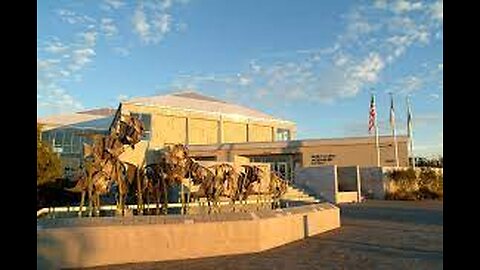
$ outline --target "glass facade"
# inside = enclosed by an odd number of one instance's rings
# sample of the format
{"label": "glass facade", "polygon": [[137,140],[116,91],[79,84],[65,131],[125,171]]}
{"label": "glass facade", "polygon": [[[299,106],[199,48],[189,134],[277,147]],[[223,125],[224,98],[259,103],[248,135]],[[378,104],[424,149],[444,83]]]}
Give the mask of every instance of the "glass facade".
{"label": "glass facade", "polygon": [[106,135],[109,131],[88,130],[78,129],[71,129],[58,129],[50,130],[42,132],[42,140],[47,143],[51,145],[54,149],[54,151],[59,153],[62,155],[82,155],[83,147],[83,143],[87,143],[91,144],[91,139],[82,136],[82,134],[101,134]]}
{"label": "glass facade", "polygon": [[144,133],[142,139],[145,140],[150,140],[151,138],[151,114],[136,113],[132,113],[131,115],[138,118],[139,120],[143,122],[144,128]]}
{"label": "glass facade", "polygon": [[287,141],[291,139],[290,132],[290,130],[286,129],[278,128],[276,132],[276,141]]}
{"label": "glass facade", "polygon": [[256,155],[254,156],[247,156],[250,160],[252,162],[270,163],[272,171],[278,172],[283,178],[289,181],[292,181],[294,177],[294,155],[268,155],[260,156]]}

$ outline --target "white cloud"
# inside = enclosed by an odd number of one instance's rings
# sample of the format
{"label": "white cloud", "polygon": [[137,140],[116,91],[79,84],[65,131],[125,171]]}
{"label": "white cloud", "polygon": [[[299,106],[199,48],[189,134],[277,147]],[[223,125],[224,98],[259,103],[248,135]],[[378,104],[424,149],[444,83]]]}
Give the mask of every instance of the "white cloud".
{"label": "white cloud", "polygon": [[80,15],[72,11],[64,9],[58,9],[60,10],[56,10],[56,12],[60,17],[60,19],[70,24],[76,24],[95,23],[95,19],[85,15]]}
{"label": "white cloud", "polygon": [[392,62],[399,57],[404,54],[409,47],[416,44],[421,46],[429,44],[431,35],[427,26],[417,23],[409,18],[405,17],[403,18],[394,18],[388,22],[388,27],[389,33],[394,33],[394,34],[384,39],[384,45],[387,49],[388,54],[387,58],[387,62],[391,63]]}
{"label": "white cloud", "polygon": [[443,22],[443,0],[440,0],[431,5],[430,9],[431,11],[432,18]]}
{"label": "white cloud", "polygon": [[360,12],[356,10],[346,16],[348,22],[345,33],[342,34],[340,39],[342,43],[346,43],[354,41],[379,29],[381,27],[377,24],[373,24],[368,21],[367,17],[363,16]]}
{"label": "white cloud", "polygon": [[[336,100],[356,96],[359,92],[372,86],[380,80],[382,72],[387,66],[391,66],[413,46],[423,46],[430,43],[430,39],[438,30],[438,24],[432,24],[428,14],[430,5],[417,1],[376,1],[373,6],[367,5],[356,6],[351,13],[343,17],[346,22],[345,28],[332,45],[326,48],[310,48],[286,52],[277,52],[267,53],[249,63],[246,71],[237,72],[249,79],[248,82],[235,78],[236,74],[220,76],[213,74],[203,76],[203,80],[199,80],[200,76],[184,77],[179,80],[187,82],[195,82],[196,87],[213,89],[217,87],[232,92],[236,89],[235,93],[245,100],[254,99],[260,102],[267,100],[271,101],[275,104],[286,103],[297,100],[330,103]],[[414,91],[424,86],[428,81],[421,75],[407,76],[399,80],[388,78],[388,82],[393,84],[390,90],[401,91]],[[436,75],[429,76],[428,80],[434,80]],[[398,11],[392,14],[394,7]]]}
{"label": "white cloud", "polygon": [[251,84],[252,82],[253,81],[249,78],[245,76],[243,76],[239,74],[238,75],[238,84],[242,86],[247,86]]}
{"label": "white cloud", "polygon": [[401,88],[402,86],[401,92],[405,93],[409,93],[416,90],[420,89],[423,85],[424,83],[421,78],[414,76],[409,76],[405,78],[404,78],[401,83]]}
{"label": "white cloud", "polygon": [[59,70],[58,73],[59,71],[59,75],[61,75],[63,77],[69,77],[71,74],[72,73],[67,70]]}
{"label": "white cloud", "polygon": [[120,102],[127,100],[128,100],[129,96],[124,94],[120,94],[117,96],[117,100]]}
{"label": "white cloud", "polygon": [[164,38],[166,34],[172,31],[172,29],[179,31],[185,31],[186,27],[186,23],[179,23],[173,24],[174,20],[172,15],[167,12],[172,6],[174,2],[172,1],[161,1],[159,2],[146,2],[138,5],[134,13],[132,20],[133,28],[134,32],[138,35],[143,43],[148,44],[157,44]]}
{"label": "white cloud", "polygon": [[380,9],[385,9],[387,8],[387,4],[386,0],[375,0],[374,3],[374,7]]}
{"label": "white cloud", "polygon": [[256,60],[251,60],[249,64],[250,69],[254,72],[252,73],[257,73],[261,71],[261,67],[257,64]]}
{"label": "white cloud", "polygon": [[104,0],[105,4],[109,7],[114,9],[118,9],[124,6],[126,4],[122,1],[118,0]]}
{"label": "white cloud", "polygon": [[437,94],[433,93],[429,95],[430,98],[434,100],[440,99],[438,98],[441,97]]}
{"label": "white cloud", "polygon": [[308,60],[312,62],[317,62],[321,61],[322,58],[321,57],[319,53],[313,53],[309,59]]}
{"label": "white cloud", "polygon": [[415,3],[404,0],[398,0],[394,3],[393,7],[393,11],[397,13],[409,12],[411,11],[418,10],[422,9],[423,6],[421,2],[415,2]]}
{"label": "white cloud", "polygon": [[148,36],[149,36],[150,26],[147,21],[146,15],[145,14],[143,10],[143,6],[139,5],[135,11],[132,22],[133,22],[134,27],[134,31],[143,39],[141,40],[147,40]]}
{"label": "white cloud", "polygon": [[41,81],[44,79],[37,79],[37,104],[39,109],[42,110],[54,113],[61,113],[77,111],[83,109],[83,105],[63,88],[59,86],[54,82]]}
{"label": "white cloud", "polygon": [[118,30],[114,23],[113,19],[109,18],[102,18],[101,21],[101,29],[107,37],[110,37],[116,35],[118,32]]}
{"label": "white cloud", "polygon": [[172,20],[171,15],[167,14],[161,14],[155,18],[154,19],[152,23],[155,28],[162,34],[165,34],[169,32],[170,31],[171,23]]}
{"label": "white cloud", "polygon": [[44,59],[38,59],[37,57],[37,72],[46,70],[47,69],[51,68],[55,65],[61,62],[57,59],[48,59],[42,60]]}
{"label": "white cloud", "polygon": [[85,65],[90,62],[91,62],[91,58],[95,55],[95,51],[93,49],[89,48],[85,48],[83,49],[78,49],[73,51],[72,62],[69,66],[69,67],[72,71],[76,71],[80,69]]}
{"label": "white cloud", "polygon": [[97,32],[93,31],[88,31],[90,32],[84,32],[79,34],[84,40],[84,45],[87,47],[93,47],[97,44],[96,43]]}
{"label": "white cloud", "polygon": [[161,9],[164,10],[165,10],[169,9],[172,5],[172,0],[162,0],[160,6],[161,4]]}
{"label": "white cloud", "polygon": [[370,53],[358,66],[354,67],[352,76],[362,81],[369,82],[377,82],[379,72],[383,69],[385,65],[384,62],[378,53]]}
{"label": "white cloud", "polygon": [[59,54],[57,53],[62,53],[68,50],[68,46],[63,45],[61,42],[52,42],[48,44],[47,47],[44,48],[44,50],[50,53]]}
{"label": "white cloud", "polygon": [[342,53],[335,56],[334,57],[334,64],[339,67],[343,66],[348,63],[349,59],[345,54]]}

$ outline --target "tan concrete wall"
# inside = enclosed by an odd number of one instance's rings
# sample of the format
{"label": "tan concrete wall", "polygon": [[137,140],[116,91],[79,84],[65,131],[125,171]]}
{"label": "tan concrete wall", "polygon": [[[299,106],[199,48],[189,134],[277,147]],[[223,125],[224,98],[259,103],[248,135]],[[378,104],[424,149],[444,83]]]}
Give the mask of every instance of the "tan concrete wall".
{"label": "tan concrete wall", "polygon": [[[302,147],[303,159],[303,166],[307,167],[328,165],[349,166],[353,165],[366,166],[377,164],[377,154],[374,144],[361,144],[359,145],[326,145],[311,147]],[[380,153],[382,166],[391,166],[395,165],[393,147],[388,146],[390,143],[381,143]],[[408,155],[407,144],[399,141],[398,146],[398,153],[400,166],[408,166]],[[316,154],[327,155],[331,154],[335,155],[330,162],[326,160],[324,164],[318,165],[311,164],[311,157]]]}
{"label": "tan concrete wall", "polygon": [[201,119],[191,118],[189,120],[189,143],[193,145],[198,144],[214,144],[218,143],[218,121]]}
{"label": "tan concrete wall", "polygon": [[272,141],[272,135],[271,128],[270,126],[266,126],[251,124],[249,124],[248,131],[248,138],[250,142],[263,142]]}
{"label": "tan concrete wall", "polygon": [[152,116],[152,135],[150,143],[150,147],[157,148],[162,148],[166,144],[170,144],[185,143],[186,139],[186,118],[181,117],[158,115],[157,114]]}
{"label": "tan concrete wall", "polygon": [[236,123],[232,122],[224,121],[223,125],[224,131],[224,143],[237,143],[246,142],[247,131],[246,124],[244,123]]}
{"label": "tan concrete wall", "polygon": [[220,115],[213,113],[206,113],[190,111],[180,109],[138,105],[125,103],[122,108],[123,112],[148,113],[152,115],[152,135],[150,147],[155,148],[162,148],[165,143],[186,143],[186,118],[189,118],[189,129],[188,136],[191,144],[215,144],[219,142],[219,137],[220,131],[218,127],[218,122],[223,119],[223,141],[229,143],[241,143],[247,141],[246,126],[249,121],[250,125],[250,141],[272,141],[272,126],[290,129],[293,134],[295,131],[295,125],[291,124],[285,124],[275,121],[264,121],[257,119],[237,118],[226,115]]}
{"label": "tan concrete wall", "polygon": [[359,202],[359,199],[358,192],[352,191],[350,192],[338,192],[336,196],[336,203],[352,203]]}
{"label": "tan concrete wall", "polygon": [[232,162],[239,164],[248,164],[250,163],[250,159],[247,157],[236,155],[234,155]]}
{"label": "tan concrete wall", "polygon": [[[94,219],[88,219],[99,225],[56,227],[37,229],[37,266],[43,269],[77,268],[103,265],[183,259],[256,252],[268,249],[336,228],[340,227],[339,209],[329,204],[323,203],[315,205],[265,212],[227,214],[219,215],[217,222],[201,216],[173,217],[132,217],[143,221],[120,221],[127,224],[121,224],[106,226]],[[79,224],[88,223],[84,218]],[[159,218],[158,224],[151,221]]]}
{"label": "tan concrete wall", "polygon": [[279,213],[279,217],[265,219],[259,222],[259,230],[261,239],[259,239],[259,247],[258,247],[260,251],[265,250],[283,245],[290,242],[305,238],[305,232],[303,224],[303,220],[300,215],[288,215],[284,216]]}
{"label": "tan concrete wall", "polygon": [[366,198],[377,199],[385,199],[386,184],[386,180],[383,175],[382,168],[380,167],[361,167],[360,170],[361,185],[362,193]]}
{"label": "tan concrete wall", "polygon": [[336,203],[336,195],[338,192],[338,186],[337,167],[334,165],[332,166],[311,167],[305,168],[301,168],[295,171],[295,184],[300,186],[332,203]]}
{"label": "tan concrete wall", "polygon": [[[329,204],[326,204],[315,210],[307,212],[308,218],[308,236],[312,236],[321,233],[331,230],[333,228],[339,227],[341,223],[340,218],[340,214],[339,209],[334,206]],[[332,211],[323,211],[328,209]]]}

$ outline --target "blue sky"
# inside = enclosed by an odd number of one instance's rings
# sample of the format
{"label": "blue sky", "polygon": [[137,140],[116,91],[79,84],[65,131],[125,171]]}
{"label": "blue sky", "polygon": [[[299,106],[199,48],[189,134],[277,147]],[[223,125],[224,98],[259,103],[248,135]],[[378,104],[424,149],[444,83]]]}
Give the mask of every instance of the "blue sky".
{"label": "blue sky", "polygon": [[177,90],[193,89],[199,92],[244,105],[296,122],[298,130],[298,138],[320,138],[368,135],[368,118],[369,96],[372,90],[376,93],[380,134],[391,134],[388,122],[390,101],[389,92],[394,93],[398,134],[406,134],[406,95],[410,96],[414,120],[415,153],[419,155],[432,155],[443,154],[443,1],[393,1],[231,0],[181,0],[147,1],[106,0],[102,1],[37,1],[37,115],[42,116],[70,112],[95,107],[116,107],[121,99],[167,93]]}

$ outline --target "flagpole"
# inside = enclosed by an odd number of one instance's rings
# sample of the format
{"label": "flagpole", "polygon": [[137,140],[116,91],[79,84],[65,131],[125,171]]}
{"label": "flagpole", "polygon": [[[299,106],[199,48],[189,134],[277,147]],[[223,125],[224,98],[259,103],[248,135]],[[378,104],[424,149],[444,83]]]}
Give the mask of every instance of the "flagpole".
{"label": "flagpole", "polygon": [[411,110],[410,105],[410,101],[408,96],[406,97],[407,105],[407,128],[409,141],[410,149],[410,153],[412,157],[412,167],[415,171],[415,157],[413,153],[413,128]]}
{"label": "flagpole", "polygon": [[[377,166],[380,167],[381,167],[381,161],[379,144],[378,127],[377,115],[376,108],[375,95],[372,90],[371,92],[372,100],[370,106],[371,106],[370,111],[370,116],[371,120],[373,116],[373,122],[373,123],[375,130],[375,143],[377,158]],[[373,111],[373,115],[372,114],[372,109]]]}
{"label": "flagpole", "polygon": [[394,152],[396,165],[397,169],[399,167],[398,152],[398,145],[396,136],[395,117],[394,112],[393,97],[393,93],[390,92],[391,99],[390,118],[390,122],[392,130],[392,133],[394,141]]}
{"label": "flagpole", "polygon": [[380,153],[379,142],[378,130],[377,117],[375,117],[375,142],[377,153],[377,166],[380,167],[381,167]]}

